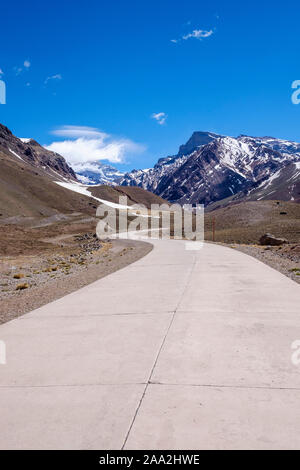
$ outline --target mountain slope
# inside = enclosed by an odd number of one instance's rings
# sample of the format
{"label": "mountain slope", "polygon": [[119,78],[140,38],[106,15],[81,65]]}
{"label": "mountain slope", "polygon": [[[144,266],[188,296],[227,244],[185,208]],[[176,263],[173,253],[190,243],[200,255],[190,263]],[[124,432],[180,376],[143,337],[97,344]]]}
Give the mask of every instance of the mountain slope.
{"label": "mountain slope", "polygon": [[119,203],[119,197],[127,197],[127,203],[129,206],[137,204],[141,204],[147,207],[147,208],[151,208],[151,204],[168,204],[168,202],[160,197],[150,192],[139,187],[110,186],[108,185],[101,185],[97,186],[92,186],[87,188],[93,196],[115,203]]}
{"label": "mountain slope", "polygon": [[[207,205],[226,199],[261,198],[269,198],[272,190],[274,197],[279,197],[283,200],[299,201],[299,173],[296,167],[300,161],[300,144],[270,137],[250,137],[242,135],[237,138],[228,137],[207,133],[194,133],[187,143],[180,150],[176,156],[160,159],[153,169],[143,170],[135,170],[125,175],[120,184],[128,186],[138,186],[149,189],[170,202],[189,203],[201,203]],[[276,184],[280,183],[280,188],[276,189],[272,179],[276,174],[280,175]],[[191,153],[183,156],[184,152],[192,149]],[[273,188],[269,190],[268,181]]]}
{"label": "mountain slope", "polygon": [[14,222],[18,223],[24,221],[29,217],[36,218],[40,218],[53,216],[64,213],[65,214],[76,212],[90,213],[91,214],[95,212],[92,208],[93,201],[88,198],[72,193],[66,189],[58,186],[44,169],[25,162],[0,151],[0,223]]}
{"label": "mountain slope", "polygon": [[0,125],[0,149],[2,153],[12,157],[14,160],[29,164],[36,168],[40,168],[53,177],[59,177],[73,180],[77,180],[75,173],[71,167],[67,164],[65,159],[60,155],[50,151],[41,146],[34,139],[20,139],[14,136],[8,128],[1,124]]}
{"label": "mountain slope", "polygon": [[59,155],[45,149],[32,139],[23,141],[17,138],[4,126],[0,125],[0,224],[13,224],[33,226],[40,223],[49,224],[65,220],[69,220],[87,215],[95,216],[97,207],[99,203],[99,198],[112,202],[118,202],[120,196],[128,195],[129,205],[137,203],[147,204],[166,202],[157,196],[139,188],[122,188],[106,186],[86,186],[79,183],[74,172],[67,164],[64,158]]}
{"label": "mountain slope", "polygon": [[261,183],[258,188],[256,188],[250,191],[248,197],[245,199],[254,200],[261,200],[276,199],[284,201],[292,201],[300,203],[300,161],[298,162],[291,163],[280,169],[269,178]]}
{"label": "mountain slope", "polygon": [[259,244],[259,240],[262,235],[269,232],[278,237],[285,238],[291,243],[299,243],[300,239],[300,205],[293,202],[282,202],[267,200],[263,201],[244,201],[231,204],[225,207],[221,207],[212,211],[206,211],[205,216],[205,239],[211,241],[213,234],[213,224],[215,229],[215,240],[218,242],[228,243]]}
{"label": "mountain slope", "polygon": [[141,170],[134,170],[126,174],[117,182],[121,185],[126,186],[138,186],[155,193],[160,196],[163,192],[167,182],[170,176],[187,161],[191,153],[218,138],[219,136],[215,134],[207,132],[194,132],[192,136],[185,145],[182,145],[176,155],[159,159],[157,163],[153,168]]}

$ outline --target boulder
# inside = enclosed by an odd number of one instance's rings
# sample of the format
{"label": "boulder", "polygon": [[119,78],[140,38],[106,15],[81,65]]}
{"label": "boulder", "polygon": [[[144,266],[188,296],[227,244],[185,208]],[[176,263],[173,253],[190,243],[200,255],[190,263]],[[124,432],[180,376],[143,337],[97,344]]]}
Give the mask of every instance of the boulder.
{"label": "boulder", "polygon": [[261,237],[259,241],[261,245],[274,246],[279,246],[285,244],[289,243],[288,242],[286,239],[282,238],[278,238],[271,234],[267,233]]}

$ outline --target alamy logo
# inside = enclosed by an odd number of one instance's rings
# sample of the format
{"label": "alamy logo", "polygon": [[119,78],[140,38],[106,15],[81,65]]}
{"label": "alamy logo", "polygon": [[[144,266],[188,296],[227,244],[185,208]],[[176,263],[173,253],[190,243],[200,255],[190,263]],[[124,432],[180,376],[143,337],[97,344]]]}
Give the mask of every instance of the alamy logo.
{"label": "alamy logo", "polygon": [[204,237],[204,205],[198,205],[194,206],[186,204],[183,207],[178,204],[151,204],[151,209],[142,204],[129,205],[126,195],[119,198],[119,204],[113,203],[101,204],[98,206],[96,215],[100,218],[97,227],[96,232],[99,239],[110,237],[119,238],[130,238],[134,237],[151,238],[175,239],[186,241],[186,250],[197,250],[202,248]]}
{"label": "alamy logo", "polygon": [[4,81],[2,80],[0,80],[0,104],[6,104],[6,85]]}
{"label": "alamy logo", "polygon": [[292,89],[296,89],[295,90],[292,94],[291,100],[293,104],[298,105],[300,102],[300,80],[295,80],[292,84]]}
{"label": "alamy logo", "polygon": [[4,341],[0,340],[0,365],[5,365],[6,363],[6,345]]}

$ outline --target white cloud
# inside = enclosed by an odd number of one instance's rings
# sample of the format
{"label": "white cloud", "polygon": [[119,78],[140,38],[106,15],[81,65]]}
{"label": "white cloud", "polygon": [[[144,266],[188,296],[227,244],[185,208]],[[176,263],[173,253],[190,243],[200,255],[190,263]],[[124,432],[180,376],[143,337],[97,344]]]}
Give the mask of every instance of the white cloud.
{"label": "white cloud", "polygon": [[77,137],[100,137],[104,138],[108,136],[109,135],[102,132],[98,129],[93,127],[83,126],[78,126],[64,125],[59,128],[52,131],[51,134],[64,137],[76,138]]}
{"label": "white cloud", "polygon": [[158,124],[162,125],[165,124],[167,117],[166,113],[162,112],[158,113],[153,113],[151,116],[151,118],[155,119],[158,123]]}
{"label": "white cloud", "polygon": [[49,81],[53,81],[60,80],[62,79],[62,75],[60,74],[54,74],[56,75],[49,76],[45,79],[44,84],[46,85]]}
{"label": "white cloud", "polygon": [[179,39],[172,39],[171,42],[176,43],[180,42],[182,40],[187,40],[193,38],[200,40],[210,37],[214,32],[213,30],[205,31],[207,30],[198,30],[196,29],[191,32],[185,35],[184,35]]}
{"label": "white cloud", "polygon": [[83,175],[76,174],[77,178],[81,183],[86,184],[90,184],[94,183],[94,181],[87,177]]}
{"label": "white cloud", "polygon": [[31,64],[29,60],[25,60],[22,67],[15,66],[13,69],[17,77],[18,76],[19,76],[24,70],[25,67],[25,70],[29,70],[29,69],[31,66]]}
{"label": "white cloud", "polygon": [[73,164],[73,167],[76,172],[90,171],[97,174],[102,174],[102,170],[100,166],[99,167],[98,162],[86,162],[82,163],[77,163]]}
{"label": "white cloud", "polygon": [[14,69],[16,76],[20,75],[22,73],[23,69],[22,67],[14,67]]}
{"label": "white cloud", "polygon": [[129,139],[118,139],[96,129],[83,126],[64,126],[51,132],[52,134],[73,138],[72,140],[56,141],[45,147],[64,156],[70,165],[77,171],[83,168],[83,163],[86,170],[94,162],[102,160],[106,160],[115,163],[119,163],[123,162],[128,154],[141,153],[146,149],[141,145],[134,142]]}
{"label": "white cloud", "polygon": [[213,33],[213,31],[212,30],[208,31],[200,30],[194,30],[190,33],[187,33],[189,34],[183,36],[182,39],[185,40],[192,38],[196,38],[196,39],[200,40],[204,38],[210,37]]}

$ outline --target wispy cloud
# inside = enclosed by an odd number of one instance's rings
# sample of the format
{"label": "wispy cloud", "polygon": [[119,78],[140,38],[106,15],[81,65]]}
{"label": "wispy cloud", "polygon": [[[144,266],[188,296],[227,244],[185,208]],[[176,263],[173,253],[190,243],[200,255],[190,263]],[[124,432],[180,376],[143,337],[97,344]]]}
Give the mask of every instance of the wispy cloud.
{"label": "wispy cloud", "polygon": [[52,131],[51,130],[51,134],[64,137],[76,138],[77,137],[88,137],[86,138],[95,137],[99,137],[104,138],[108,136],[108,134],[102,132],[98,129],[93,127],[84,126],[80,126],[64,125],[59,128]]}
{"label": "wispy cloud", "polygon": [[192,32],[187,34],[187,35],[182,36],[182,39],[185,40],[192,38],[194,38],[200,40],[210,37],[213,33],[213,30],[206,31],[204,30],[193,30]]}
{"label": "wispy cloud", "polygon": [[2,69],[0,67],[0,76],[4,75],[4,73]]}
{"label": "wispy cloud", "polygon": [[60,74],[54,74],[56,75],[49,76],[45,79],[44,83],[45,85],[48,84],[49,81],[53,81],[62,80],[62,75]]}
{"label": "wispy cloud", "polygon": [[31,66],[31,64],[29,60],[25,60],[22,66],[15,66],[13,69],[16,75],[17,76],[21,74],[24,70],[29,70],[29,69]]}
{"label": "wispy cloud", "polygon": [[14,71],[16,75],[17,76],[21,74],[23,70],[23,68],[21,67],[16,67],[18,66],[14,67]]}
{"label": "wispy cloud", "polygon": [[193,38],[198,40],[202,40],[207,38],[214,34],[214,31],[212,30],[206,30],[196,29],[191,32],[184,35],[181,38],[177,39],[171,39],[172,44],[173,43],[177,43],[183,40],[185,41]]}
{"label": "wispy cloud", "polygon": [[82,170],[83,166],[101,160],[106,160],[115,163],[123,163],[127,155],[135,153],[140,153],[146,150],[144,146],[136,143],[129,139],[123,138],[116,138],[94,127],[80,126],[63,126],[50,133],[62,137],[67,137],[67,140],[52,142],[47,148],[64,156],[68,162],[76,171]]}
{"label": "wispy cloud", "polygon": [[162,125],[165,124],[167,117],[166,113],[162,112],[158,112],[160,113],[153,113],[151,116],[152,119],[156,120],[158,124]]}

